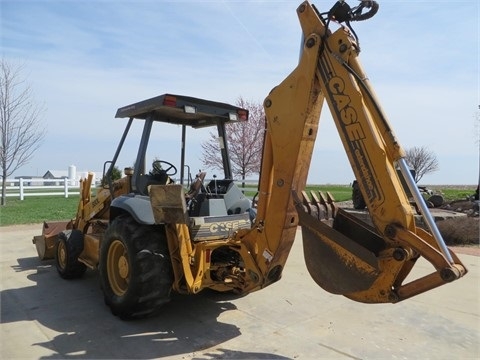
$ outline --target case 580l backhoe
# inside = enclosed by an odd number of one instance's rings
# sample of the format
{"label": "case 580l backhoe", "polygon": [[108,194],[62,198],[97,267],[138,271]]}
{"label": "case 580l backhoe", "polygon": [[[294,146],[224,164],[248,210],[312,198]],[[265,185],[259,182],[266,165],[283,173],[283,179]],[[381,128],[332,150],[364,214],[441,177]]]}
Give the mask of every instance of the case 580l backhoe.
{"label": "case 580l backhoe", "polygon": [[[106,178],[111,179],[113,169],[133,121],[144,120],[144,127],[134,167],[126,170],[126,177],[107,184],[91,195],[92,175],[81,182],[81,197],[76,217],[70,223],[45,223],[42,235],[34,237],[40,258],[55,257],[58,271],[63,278],[80,277],[87,268],[98,269],[106,304],[121,318],[137,318],[155,313],[173,291],[184,294],[196,294],[206,288],[243,294],[264,288],[280,279],[299,224],[302,229],[306,265],[313,279],[325,290],[365,303],[395,303],[460,278],[468,271],[444,242],[412,178],[405,160],[405,154],[377,100],[358,58],[361,49],[350,22],[369,19],[378,11],[378,3],[364,0],[354,8],[340,0],[328,12],[320,13],[310,2],[303,2],[297,10],[302,30],[302,51],[297,68],[268,94],[264,102],[266,125],[257,204],[255,210],[233,182],[225,133],[225,123],[248,120],[248,111],[231,105],[182,96],[167,94],[120,108],[115,117],[130,118],[112,161],[106,163]],[[304,192],[317,132],[321,109],[325,101],[328,105],[375,227],[369,226],[336,206],[331,197]],[[225,178],[205,183],[205,173],[199,173],[187,191],[183,186],[185,129],[216,125],[219,133]],[[182,126],[181,182],[177,184],[172,179],[177,167],[165,161],[155,161],[150,172],[145,167],[147,145],[160,146],[149,139],[154,124],[169,123]],[[407,282],[407,276],[421,256],[433,264],[432,273]],[[417,227],[414,220],[415,213],[401,183],[407,184],[428,226],[427,230]]]}

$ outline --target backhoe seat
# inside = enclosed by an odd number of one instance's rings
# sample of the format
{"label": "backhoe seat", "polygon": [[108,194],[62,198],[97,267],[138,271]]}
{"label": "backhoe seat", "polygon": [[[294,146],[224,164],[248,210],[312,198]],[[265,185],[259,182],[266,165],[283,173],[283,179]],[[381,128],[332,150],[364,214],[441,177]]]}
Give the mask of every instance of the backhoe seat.
{"label": "backhoe seat", "polygon": [[187,202],[196,197],[200,191],[203,185],[203,182],[206,176],[206,172],[200,172],[200,173],[196,175],[196,179],[192,183],[188,192],[185,196]]}

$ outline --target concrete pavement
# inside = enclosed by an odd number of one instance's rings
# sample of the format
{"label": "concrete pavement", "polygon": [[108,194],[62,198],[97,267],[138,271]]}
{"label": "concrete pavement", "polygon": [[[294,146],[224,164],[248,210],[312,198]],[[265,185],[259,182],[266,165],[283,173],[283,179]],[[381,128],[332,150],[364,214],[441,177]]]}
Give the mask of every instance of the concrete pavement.
{"label": "concrete pavement", "polygon": [[[63,280],[57,275],[53,261],[40,262],[31,238],[41,232],[41,225],[27,225],[0,228],[0,260],[1,292],[0,355],[2,359],[92,359],[119,358],[215,359],[480,359],[480,257],[459,255],[469,270],[467,277],[396,305],[364,305],[325,292],[312,281],[304,265],[300,231],[281,280],[267,288],[243,297],[236,297],[207,291],[197,296],[175,296],[159,316],[139,321],[124,322],[113,316],[104,304],[96,272],[88,271],[83,279],[72,281]],[[430,264],[422,262],[416,266],[416,272],[430,271]]]}

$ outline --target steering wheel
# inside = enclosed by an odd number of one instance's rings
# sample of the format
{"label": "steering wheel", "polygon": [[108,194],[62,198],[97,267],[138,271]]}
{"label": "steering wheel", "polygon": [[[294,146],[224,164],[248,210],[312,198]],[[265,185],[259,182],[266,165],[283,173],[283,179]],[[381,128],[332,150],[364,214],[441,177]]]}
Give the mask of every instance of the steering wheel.
{"label": "steering wheel", "polygon": [[[172,164],[166,161],[160,160],[156,160],[152,163],[152,167],[155,172],[159,173],[163,172],[164,173],[168,176],[172,176],[176,174],[177,172],[177,168]],[[168,171],[172,170],[171,171],[171,172]]]}

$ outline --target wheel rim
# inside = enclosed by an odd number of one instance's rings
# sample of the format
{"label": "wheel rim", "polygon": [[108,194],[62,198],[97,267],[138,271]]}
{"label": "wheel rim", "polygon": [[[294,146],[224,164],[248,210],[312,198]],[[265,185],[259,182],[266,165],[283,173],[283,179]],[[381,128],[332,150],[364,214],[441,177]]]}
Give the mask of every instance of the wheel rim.
{"label": "wheel rim", "polygon": [[67,257],[67,253],[66,246],[64,241],[60,241],[58,244],[57,253],[57,261],[58,265],[61,269],[65,269],[66,267]]}
{"label": "wheel rim", "polygon": [[112,290],[117,296],[121,296],[125,294],[128,289],[130,271],[127,250],[123,243],[119,240],[114,240],[109,248],[108,252],[107,261],[107,270],[109,283]]}

